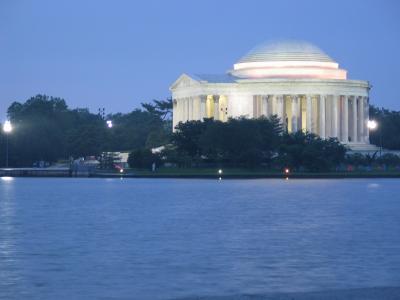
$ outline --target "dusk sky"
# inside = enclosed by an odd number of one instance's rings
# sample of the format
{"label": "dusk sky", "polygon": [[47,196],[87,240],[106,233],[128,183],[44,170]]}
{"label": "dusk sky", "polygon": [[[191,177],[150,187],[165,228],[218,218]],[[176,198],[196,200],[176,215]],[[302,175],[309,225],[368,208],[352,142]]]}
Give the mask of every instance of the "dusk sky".
{"label": "dusk sky", "polygon": [[87,107],[94,113],[100,107],[106,107],[106,113],[128,112],[153,99],[164,99],[170,96],[169,87],[181,73],[224,73],[242,56],[256,45],[271,39],[296,39],[305,40],[317,45],[347,70],[350,79],[368,80],[373,86],[370,97],[372,104],[400,111],[400,82],[400,1],[250,1],[207,1],[108,1],[0,0],[0,120],[4,120],[7,108],[13,100],[23,102],[30,97],[40,93],[64,98],[70,107]]}

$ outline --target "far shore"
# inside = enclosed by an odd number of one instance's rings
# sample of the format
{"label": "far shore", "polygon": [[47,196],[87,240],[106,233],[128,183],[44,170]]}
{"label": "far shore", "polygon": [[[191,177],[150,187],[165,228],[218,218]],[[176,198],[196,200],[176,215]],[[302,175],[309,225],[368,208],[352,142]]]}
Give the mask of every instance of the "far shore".
{"label": "far shore", "polygon": [[400,178],[400,170],[368,170],[320,172],[304,172],[290,171],[287,173],[283,172],[259,169],[235,169],[227,168],[223,169],[213,168],[160,168],[153,172],[149,170],[126,169],[122,173],[115,170],[96,170],[74,173],[68,168],[9,168],[7,169],[0,169],[0,177],[79,177],[102,178],[174,178],[223,179],[259,179],[263,178],[292,179],[307,179],[330,178],[344,179],[349,178]]}

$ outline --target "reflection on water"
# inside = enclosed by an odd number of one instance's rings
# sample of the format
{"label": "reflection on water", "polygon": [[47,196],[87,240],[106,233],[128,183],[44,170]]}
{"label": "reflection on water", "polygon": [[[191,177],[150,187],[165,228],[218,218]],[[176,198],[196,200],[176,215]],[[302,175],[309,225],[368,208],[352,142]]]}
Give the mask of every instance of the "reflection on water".
{"label": "reflection on water", "polygon": [[399,181],[394,179],[326,180],[239,180],[66,179],[19,178],[7,181],[2,178],[0,182],[0,299],[74,299],[111,298],[162,299],[195,296],[250,294],[323,290],[383,286],[398,286],[400,281],[400,220]]}
{"label": "reflection on water", "polygon": [[3,176],[1,177],[0,178],[2,181],[11,181],[15,178],[7,176]]}

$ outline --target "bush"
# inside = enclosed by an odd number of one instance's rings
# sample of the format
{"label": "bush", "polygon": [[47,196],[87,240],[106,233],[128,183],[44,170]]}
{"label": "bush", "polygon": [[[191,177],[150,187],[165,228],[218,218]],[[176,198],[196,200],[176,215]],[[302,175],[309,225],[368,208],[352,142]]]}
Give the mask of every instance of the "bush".
{"label": "bush", "polygon": [[390,153],[386,153],[377,159],[377,162],[381,164],[383,164],[389,166],[395,166],[400,165],[400,156]]}
{"label": "bush", "polygon": [[302,167],[309,171],[329,171],[344,161],[346,149],[342,144],[335,139],[331,138],[326,140],[322,139],[315,134],[299,132],[289,134],[289,133],[283,134],[280,146],[279,147],[277,160],[282,167],[289,167],[295,169],[299,169]]}

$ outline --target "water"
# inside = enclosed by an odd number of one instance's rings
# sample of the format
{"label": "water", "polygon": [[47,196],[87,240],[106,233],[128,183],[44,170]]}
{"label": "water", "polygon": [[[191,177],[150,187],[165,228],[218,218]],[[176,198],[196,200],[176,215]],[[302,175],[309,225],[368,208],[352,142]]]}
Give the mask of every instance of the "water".
{"label": "water", "polygon": [[2,178],[0,182],[0,299],[164,299],[219,295],[260,294],[272,292],[293,292],[388,286],[400,286],[400,181],[395,179],[315,180],[221,180],[125,179],[70,179],[18,178],[10,180]]}

